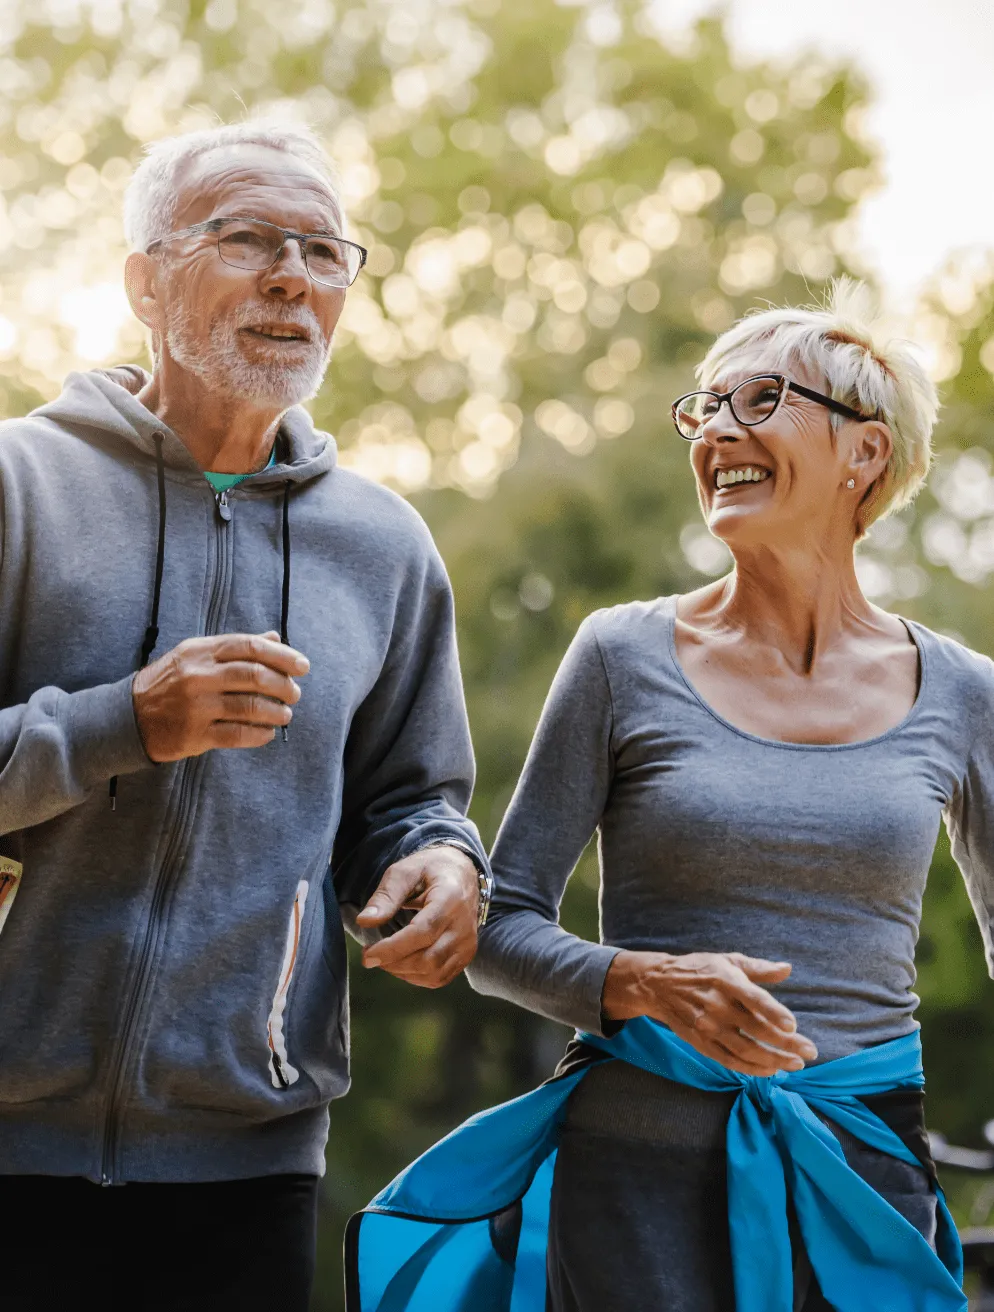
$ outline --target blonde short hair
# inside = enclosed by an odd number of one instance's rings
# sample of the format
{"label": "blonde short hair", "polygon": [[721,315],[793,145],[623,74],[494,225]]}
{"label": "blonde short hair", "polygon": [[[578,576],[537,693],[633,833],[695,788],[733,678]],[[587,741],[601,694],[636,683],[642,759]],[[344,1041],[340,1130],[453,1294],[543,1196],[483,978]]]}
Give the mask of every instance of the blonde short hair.
{"label": "blonde short hair", "polygon": [[939,406],[936,388],[905,341],[881,339],[878,321],[867,287],[845,276],[833,282],[822,306],[771,308],[746,315],[715,341],[696,372],[705,388],[727,367],[762,355],[764,367],[804,367],[824,379],[829,395],[867,415],[875,415],[889,427],[894,448],[887,466],[859,507],[856,536],[861,537],[874,521],[911,503],[926,479],[932,458],[931,436]]}

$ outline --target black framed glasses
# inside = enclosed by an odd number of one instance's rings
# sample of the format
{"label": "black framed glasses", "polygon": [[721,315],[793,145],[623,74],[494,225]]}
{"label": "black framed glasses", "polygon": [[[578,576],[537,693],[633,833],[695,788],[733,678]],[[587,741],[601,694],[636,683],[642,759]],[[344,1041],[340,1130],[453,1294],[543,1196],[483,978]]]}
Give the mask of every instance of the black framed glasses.
{"label": "black framed glasses", "polygon": [[878,416],[867,416],[845,404],[796,382],[779,373],[769,373],[748,378],[726,393],[703,390],[684,395],[673,403],[671,413],[677,432],[687,441],[697,441],[705,424],[718,413],[722,405],[727,402],[734,418],[740,425],[751,427],[763,423],[776,413],[788,392],[793,392],[819,404],[842,416],[867,423]]}
{"label": "black framed glasses", "polygon": [[231,267],[258,272],[269,268],[281,258],[286,242],[291,239],[298,241],[308,274],[315,283],[344,288],[351,285],[366,262],[367,249],[355,243],[333,235],[296,232],[262,220],[234,217],[218,217],[171,233],[150,243],[145,253],[150,255],[162,244],[184,237],[205,233],[215,233],[220,259]]}

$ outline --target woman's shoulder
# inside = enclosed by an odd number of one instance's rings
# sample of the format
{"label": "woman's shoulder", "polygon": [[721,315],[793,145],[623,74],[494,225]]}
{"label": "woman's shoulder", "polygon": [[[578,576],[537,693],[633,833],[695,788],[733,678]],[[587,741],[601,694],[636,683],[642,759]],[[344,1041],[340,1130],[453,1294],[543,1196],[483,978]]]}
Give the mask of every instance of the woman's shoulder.
{"label": "woman's shoulder", "polygon": [[960,636],[934,630],[916,621],[904,621],[912,627],[928,666],[929,679],[937,683],[940,691],[962,706],[966,704],[972,709],[994,709],[994,661],[988,656],[969,647]]}
{"label": "woman's shoulder", "polygon": [[675,598],[669,596],[648,600],[635,600],[596,610],[589,614],[583,622],[577,635],[578,639],[596,642],[604,654],[620,654],[643,648],[647,644],[656,652],[664,642],[673,621]]}

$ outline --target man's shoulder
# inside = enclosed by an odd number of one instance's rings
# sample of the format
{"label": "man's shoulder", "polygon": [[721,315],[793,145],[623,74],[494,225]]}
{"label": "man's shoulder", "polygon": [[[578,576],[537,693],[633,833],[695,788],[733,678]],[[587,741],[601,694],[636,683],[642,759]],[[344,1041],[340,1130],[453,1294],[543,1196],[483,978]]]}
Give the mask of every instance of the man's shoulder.
{"label": "man's shoulder", "polygon": [[413,550],[435,550],[430,531],[423,518],[411,504],[391,489],[339,464],[335,467],[331,483],[336,497],[351,517],[355,517],[373,537],[381,539],[385,536],[392,544],[406,543]]}
{"label": "man's shoulder", "polygon": [[74,449],[79,446],[77,437],[66,428],[36,411],[23,416],[0,421],[0,467],[9,473],[28,462],[31,468],[53,461],[63,461],[68,446]]}

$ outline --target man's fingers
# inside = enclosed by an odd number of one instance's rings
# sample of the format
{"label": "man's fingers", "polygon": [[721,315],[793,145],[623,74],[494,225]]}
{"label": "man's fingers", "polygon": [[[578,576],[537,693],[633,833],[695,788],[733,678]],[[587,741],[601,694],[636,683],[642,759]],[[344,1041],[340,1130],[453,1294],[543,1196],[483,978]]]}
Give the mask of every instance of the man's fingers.
{"label": "man's fingers", "polygon": [[363,955],[364,964],[375,966],[394,964],[417,952],[422,952],[432,947],[442,935],[447,921],[436,909],[426,905],[408,924],[389,937],[367,948]]}
{"label": "man's fingers", "polygon": [[258,662],[238,661],[225,661],[214,664],[209,673],[209,686],[223,693],[256,693],[293,706],[300,700],[301,688],[292,677],[277,672]]}
{"label": "man's fingers", "polygon": [[460,935],[452,931],[432,934],[419,930],[413,935],[409,932],[415,927],[413,922],[386,940],[365,948],[363,952],[363,965],[370,967],[384,967],[411,966],[417,963],[424,963],[424,970],[436,970],[440,962],[459,950]]}
{"label": "man's fingers", "polygon": [[416,984],[418,988],[442,988],[468,967],[469,961],[465,952],[457,949],[429,959],[428,953],[415,953],[398,962],[384,966],[383,970],[408,984]]}
{"label": "man's fingers", "polygon": [[249,693],[226,693],[221,695],[219,712],[216,718],[223,720],[263,726],[282,726],[290,723],[293,716],[293,710],[284,703],[261,695]]}
{"label": "man's fingers", "polygon": [[210,640],[214,659],[219,662],[239,661],[258,662],[280,673],[294,676],[306,674],[310,668],[308,659],[304,654],[291,647],[280,642],[278,636],[246,634],[228,634]]}
{"label": "man's fingers", "polygon": [[211,741],[208,748],[242,748],[261,747],[272,741],[275,736],[275,729],[256,725],[223,721],[215,721],[210,728]]}
{"label": "man's fingers", "polygon": [[413,986],[433,989],[447,986],[461,973],[467,963],[453,955],[439,970],[423,971],[401,965],[383,968],[392,976]]}
{"label": "man's fingers", "polygon": [[[422,882],[423,864],[418,853],[416,856],[396,862],[387,869],[373,894],[355,920],[364,927],[375,926],[386,922],[394,916]],[[409,926],[390,940],[394,940],[407,931]],[[424,912],[420,912],[411,925],[415,924]]]}

